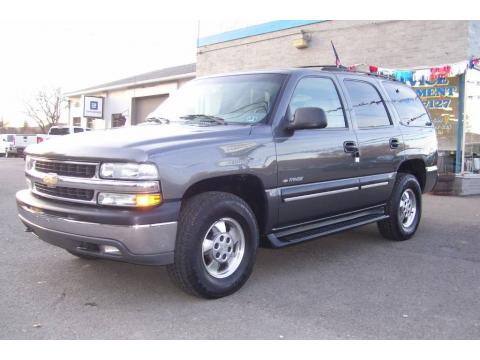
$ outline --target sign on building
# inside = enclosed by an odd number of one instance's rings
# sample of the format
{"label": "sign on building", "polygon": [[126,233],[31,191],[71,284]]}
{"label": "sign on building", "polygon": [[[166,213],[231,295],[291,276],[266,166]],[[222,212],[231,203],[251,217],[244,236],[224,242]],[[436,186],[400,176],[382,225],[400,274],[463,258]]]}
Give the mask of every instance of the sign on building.
{"label": "sign on building", "polygon": [[85,96],[84,99],[84,107],[83,116],[89,118],[97,118],[102,119],[103,117],[103,107],[104,99],[103,97],[91,96]]}

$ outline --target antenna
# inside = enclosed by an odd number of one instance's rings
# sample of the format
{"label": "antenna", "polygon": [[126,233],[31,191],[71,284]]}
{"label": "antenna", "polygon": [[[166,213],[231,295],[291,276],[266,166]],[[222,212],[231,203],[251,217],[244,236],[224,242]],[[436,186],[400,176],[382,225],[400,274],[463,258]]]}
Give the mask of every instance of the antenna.
{"label": "antenna", "polygon": [[339,56],[335,48],[333,41],[331,41],[332,48],[335,56],[335,63],[336,67],[341,68],[339,67],[343,67],[340,60]]}

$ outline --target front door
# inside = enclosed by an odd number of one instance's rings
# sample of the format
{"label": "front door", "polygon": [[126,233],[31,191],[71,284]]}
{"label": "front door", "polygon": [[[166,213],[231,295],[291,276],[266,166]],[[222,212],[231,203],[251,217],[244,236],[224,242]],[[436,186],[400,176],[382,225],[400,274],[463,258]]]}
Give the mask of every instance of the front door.
{"label": "front door", "polygon": [[356,198],[354,194],[358,191],[357,167],[354,153],[345,151],[345,146],[356,146],[356,138],[347,118],[338,90],[336,79],[325,75],[321,77],[313,76],[305,77],[299,80],[290,101],[287,117],[289,120],[297,108],[306,107],[316,107],[321,108],[326,112],[328,124],[325,129],[305,129],[283,134],[276,137],[276,144],[278,167],[278,184],[281,194],[278,227],[285,226],[303,221],[317,219],[344,212],[355,207]]}

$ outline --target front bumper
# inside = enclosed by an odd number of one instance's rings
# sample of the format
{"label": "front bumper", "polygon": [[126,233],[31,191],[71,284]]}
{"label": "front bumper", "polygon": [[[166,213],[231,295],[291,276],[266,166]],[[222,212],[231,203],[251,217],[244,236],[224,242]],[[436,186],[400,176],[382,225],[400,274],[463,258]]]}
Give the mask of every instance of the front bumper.
{"label": "front bumper", "polygon": [[[102,217],[98,208],[94,209],[97,213],[95,217],[98,221],[86,220],[75,215],[73,211],[68,211],[69,206],[58,205],[35,196],[28,189],[17,192],[16,196],[19,219],[33,232],[41,239],[49,243],[77,253],[108,259],[146,265],[164,265],[173,263],[173,259],[177,227],[177,221],[172,221],[172,214],[169,214],[169,221],[154,223],[144,221],[151,220],[152,214],[147,211],[140,213],[136,212],[133,218],[135,224],[117,224],[110,221],[98,222]],[[119,254],[113,254],[103,251],[104,245],[113,246],[119,250]],[[112,210],[105,210],[108,220],[112,217]],[[121,211],[117,210],[120,218]]]}

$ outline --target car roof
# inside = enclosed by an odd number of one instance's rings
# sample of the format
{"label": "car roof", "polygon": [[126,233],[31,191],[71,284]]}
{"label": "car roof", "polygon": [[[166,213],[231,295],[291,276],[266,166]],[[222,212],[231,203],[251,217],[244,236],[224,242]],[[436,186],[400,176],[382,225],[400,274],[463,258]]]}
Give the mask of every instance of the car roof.
{"label": "car roof", "polygon": [[309,74],[309,75],[318,73],[339,74],[345,74],[367,78],[371,78],[372,77],[401,83],[401,82],[392,77],[373,73],[358,71],[351,71],[346,68],[329,65],[315,65],[313,66],[308,66],[288,68],[276,68],[264,69],[246,70],[224,73],[214,74],[196,78],[199,79],[210,78],[237,75],[260,74],[277,74],[294,75]]}

